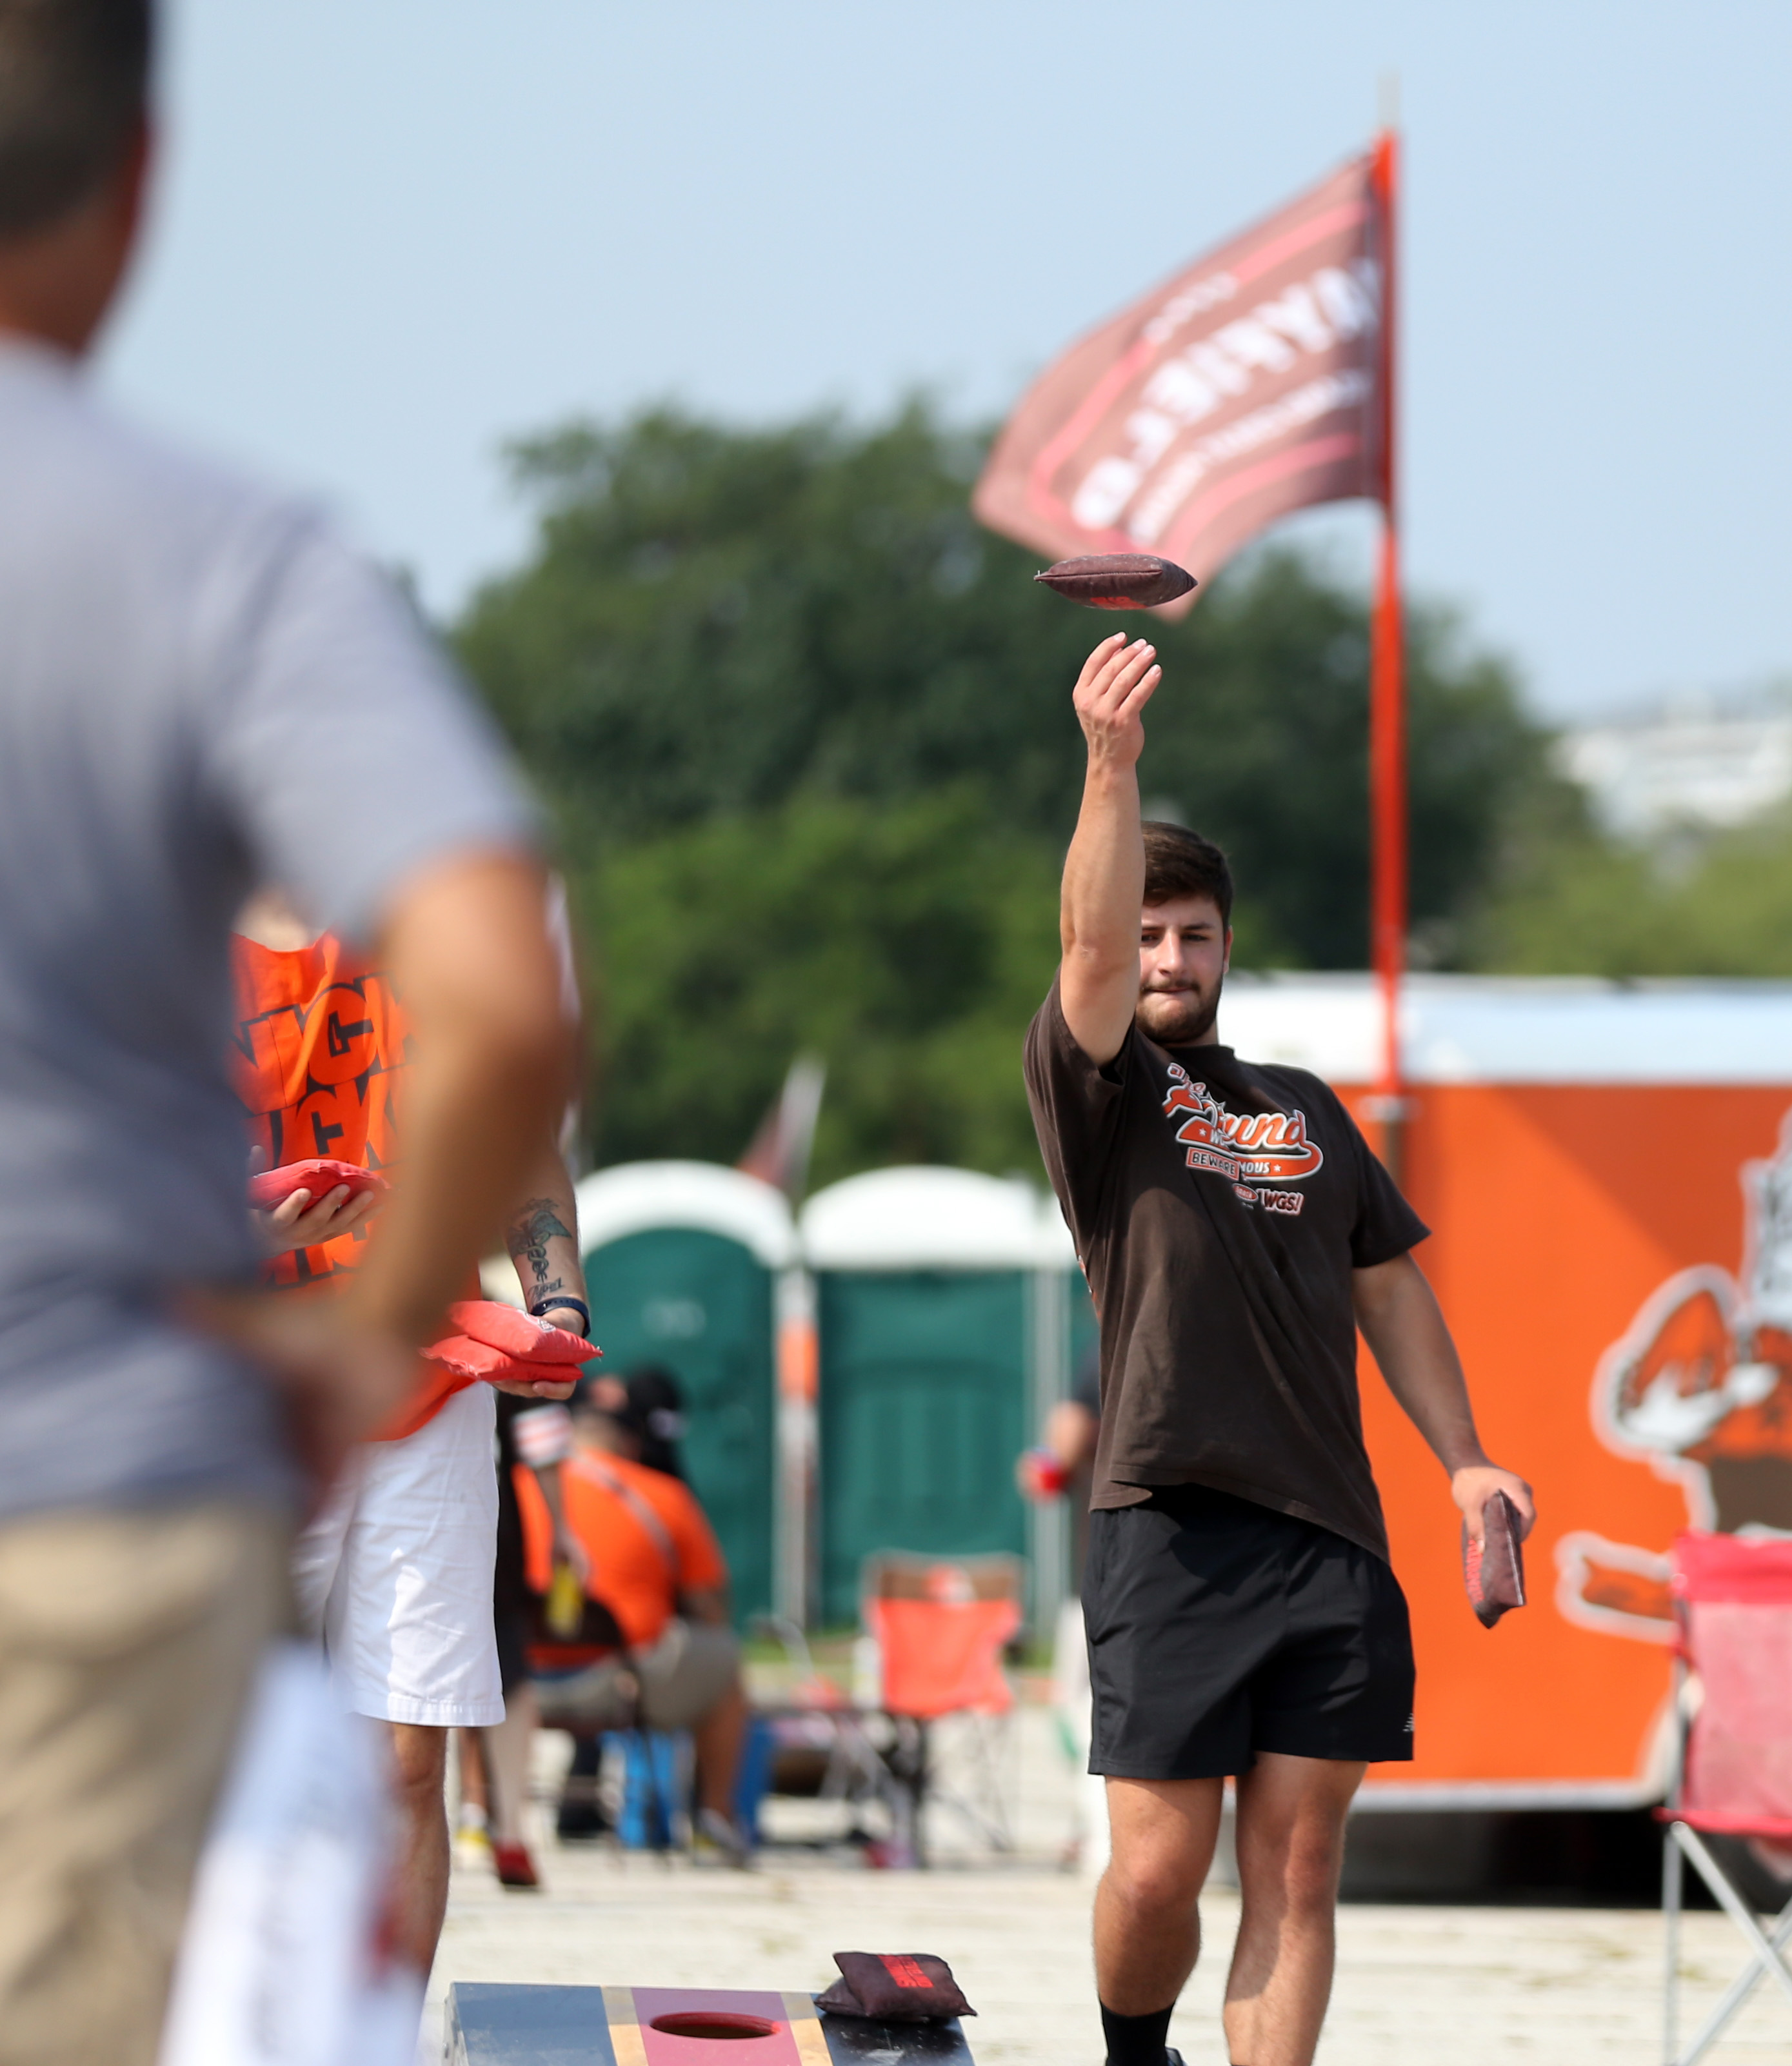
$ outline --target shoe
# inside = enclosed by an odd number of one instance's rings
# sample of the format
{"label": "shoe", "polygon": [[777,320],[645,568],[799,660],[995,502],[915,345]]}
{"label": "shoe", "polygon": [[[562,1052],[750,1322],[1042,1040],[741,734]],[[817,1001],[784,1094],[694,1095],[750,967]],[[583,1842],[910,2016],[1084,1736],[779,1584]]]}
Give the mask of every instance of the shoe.
{"label": "shoe", "polygon": [[505,1887],[517,1890],[539,1890],[541,1882],[527,1847],[521,1843],[497,1842],[492,1845],[493,1857],[498,1882]]}
{"label": "shoe", "polygon": [[698,1812],[692,1833],[692,1853],[695,1861],[722,1864],[737,1870],[745,1870],[751,1861],[748,1844],[730,1817],[715,1809],[704,1808]]}
{"label": "shoe", "polygon": [[477,1811],[463,1809],[461,1819],[454,1835],[454,1862],[460,1870],[472,1871],[491,1870],[493,1860],[493,1848],[483,1815]]}

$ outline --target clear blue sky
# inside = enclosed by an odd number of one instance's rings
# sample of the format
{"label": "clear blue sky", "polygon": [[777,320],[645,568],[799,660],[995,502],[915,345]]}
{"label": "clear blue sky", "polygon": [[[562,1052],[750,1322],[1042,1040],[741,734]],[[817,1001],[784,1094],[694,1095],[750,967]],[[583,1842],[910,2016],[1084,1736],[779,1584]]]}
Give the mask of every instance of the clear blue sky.
{"label": "clear blue sky", "polygon": [[[1407,146],[1405,482],[1413,585],[1460,603],[1477,633],[1518,660],[1542,708],[1558,715],[1792,671],[1786,508],[1792,476],[1792,6],[1591,0],[1125,6],[1052,0],[179,0],[164,71],[168,146],[152,244],[105,357],[105,377],[140,410],[327,498],[371,549],[414,568],[432,606],[448,610],[525,548],[527,516],[507,493],[499,452],[507,436],[666,396],[747,421],[835,404],[867,415],[922,383],[960,414],[995,415],[1082,328],[1366,142],[1381,73],[1397,68]],[[1344,565],[1361,560],[1366,518],[1320,525]]]}

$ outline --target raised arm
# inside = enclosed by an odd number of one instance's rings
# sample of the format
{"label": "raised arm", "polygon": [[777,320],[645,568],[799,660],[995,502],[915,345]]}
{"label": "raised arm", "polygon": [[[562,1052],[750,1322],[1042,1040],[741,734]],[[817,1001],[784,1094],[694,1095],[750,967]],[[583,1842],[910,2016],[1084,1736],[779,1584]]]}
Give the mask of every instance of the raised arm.
{"label": "raised arm", "polygon": [[1072,699],[1087,742],[1088,760],[1081,809],[1064,873],[1060,908],[1060,1000],[1072,1036],[1091,1060],[1105,1064],[1120,1051],[1134,1016],[1140,986],[1140,922],[1145,871],[1136,766],[1144,743],[1142,711],[1162,677],[1151,645],[1117,633],[1101,643],[1084,665]]}
{"label": "raised arm", "polygon": [[1452,1496],[1478,1543],[1482,1537],[1482,1505],[1495,1490],[1506,1492],[1518,1511],[1526,1534],[1535,1520],[1532,1489],[1524,1480],[1492,1463],[1480,1443],[1462,1366],[1435,1295],[1410,1254],[1353,1272],[1352,1294],[1357,1322],[1390,1390],[1449,1475]]}

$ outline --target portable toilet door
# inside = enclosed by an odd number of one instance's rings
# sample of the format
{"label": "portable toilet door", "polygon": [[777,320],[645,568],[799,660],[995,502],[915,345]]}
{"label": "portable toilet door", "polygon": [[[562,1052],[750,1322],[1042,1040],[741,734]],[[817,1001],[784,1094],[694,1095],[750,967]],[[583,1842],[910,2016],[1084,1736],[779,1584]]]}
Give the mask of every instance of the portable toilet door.
{"label": "portable toilet door", "polygon": [[[952,1169],[902,1168],[853,1177],[814,1195],[801,1213],[804,1258],[815,1275],[820,1353],[819,1601],[822,1623],[838,1627],[857,1620],[859,1568],[866,1555],[888,1550],[951,1557],[1000,1550],[1025,1556],[1030,1548],[1028,1517],[1015,1481],[1015,1458],[1031,1438],[1038,1383],[1034,1341],[1035,1274],[1045,1262],[1061,1270],[1068,1244],[1044,1225],[1040,1196],[1028,1185]],[[1046,1380],[1061,1393],[1061,1375],[1054,1369]]]}
{"label": "portable toilet door", "polygon": [[720,1165],[671,1161],[617,1165],[582,1179],[576,1193],[594,1338],[605,1353],[601,1369],[620,1377],[645,1364],[661,1365],[674,1374],[684,1393],[688,1428],[681,1447],[687,1477],[717,1535],[728,1564],[736,1620],[768,1610],[772,1604],[774,1521],[774,1275],[792,1262],[795,1234],[785,1200],[766,1184]]}

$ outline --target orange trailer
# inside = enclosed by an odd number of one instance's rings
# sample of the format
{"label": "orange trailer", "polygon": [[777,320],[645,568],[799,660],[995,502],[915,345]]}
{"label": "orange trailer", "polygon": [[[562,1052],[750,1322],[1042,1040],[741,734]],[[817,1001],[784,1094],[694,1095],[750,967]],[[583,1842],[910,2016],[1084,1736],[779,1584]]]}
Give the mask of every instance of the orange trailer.
{"label": "orange trailer", "polygon": [[[1472,1617],[1460,1579],[1455,1513],[1438,1468],[1364,1356],[1364,1415],[1398,1571],[1411,1602],[1419,1665],[1416,1762],[1372,1770],[1364,1806],[1623,1806],[1660,1798],[1664,1779],[1671,1633],[1664,1554],[1675,1531],[1689,1524],[1745,1532],[1792,1529],[1792,984],[1611,984],[1431,977],[1412,981],[1401,1033],[1411,1108],[1404,1129],[1402,1182],[1434,1234],[1417,1252],[1461,1346],[1489,1452],[1534,1482],[1540,1517],[1526,1554],[1530,1605],[1487,1632]],[[1312,1067],[1361,1112],[1377,1063],[1376,1006],[1368,977],[1234,978],[1222,1011],[1221,1036],[1248,1058]]]}

